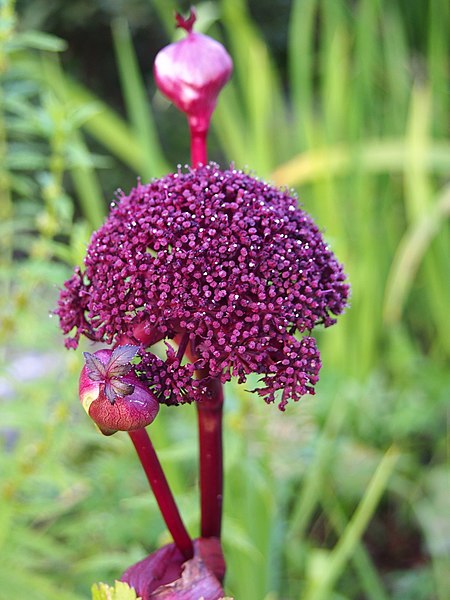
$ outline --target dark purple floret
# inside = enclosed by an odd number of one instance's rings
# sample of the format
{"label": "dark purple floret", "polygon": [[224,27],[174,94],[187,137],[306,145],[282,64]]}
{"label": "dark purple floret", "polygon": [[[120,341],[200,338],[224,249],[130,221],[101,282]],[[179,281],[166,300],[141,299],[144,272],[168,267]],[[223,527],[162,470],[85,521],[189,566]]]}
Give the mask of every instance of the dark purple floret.
{"label": "dark purple floret", "polygon": [[59,316],[61,329],[65,333],[74,332],[74,336],[66,338],[65,344],[67,348],[77,349],[80,335],[92,336],[89,325],[85,318],[85,314],[88,309],[89,299],[90,293],[87,286],[83,283],[83,275],[79,267],[76,267],[72,276],[64,285],[64,289],[60,291],[59,303],[59,307],[56,312]]}
{"label": "dark purple floret", "polygon": [[[68,335],[67,346],[76,347],[80,335],[111,344],[124,339],[148,348],[156,341],[175,338],[187,348],[188,362],[169,345],[165,363],[147,350],[138,369],[163,402],[170,404],[201,399],[204,383],[192,378],[195,371],[226,381],[235,375],[243,383],[251,372],[260,374],[263,386],[257,391],[268,402],[279,400],[282,410],[289,399],[298,400],[304,393],[313,393],[320,367],[320,356],[314,339],[308,335],[317,324],[331,325],[346,306],[349,291],[342,268],[324,241],[319,230],[308,215],[298,208],[295,197],[234,169],[222,171],[214,163],[204,167],[168,175],[147,185],[139,184],[128,196],[120,195],[105,224],[93,236],[86,256],[84,271],[77,269],[61,293],[57,312],[63,332]],[[306,334],[298,340],[294,334]]]}

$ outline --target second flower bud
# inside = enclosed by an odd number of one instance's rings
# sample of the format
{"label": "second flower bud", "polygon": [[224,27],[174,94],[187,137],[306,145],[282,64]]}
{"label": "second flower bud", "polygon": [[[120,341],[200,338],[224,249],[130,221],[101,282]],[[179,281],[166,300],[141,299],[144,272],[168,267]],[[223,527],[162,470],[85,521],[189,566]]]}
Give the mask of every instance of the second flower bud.
{"label": "second flower bud", "polygon": [[148,388],[136,375],[131,361],[137,354],[139,347],[130,345],[117,346],[114,350],[105,349],[92,353],[84,353],[86,362],[80,374],[79,395],[84,408],[104,435],[111,435],[117,431],[130,431],[140,429],[150,424],[155,418],[159,410],[159,403],[154,395]]}

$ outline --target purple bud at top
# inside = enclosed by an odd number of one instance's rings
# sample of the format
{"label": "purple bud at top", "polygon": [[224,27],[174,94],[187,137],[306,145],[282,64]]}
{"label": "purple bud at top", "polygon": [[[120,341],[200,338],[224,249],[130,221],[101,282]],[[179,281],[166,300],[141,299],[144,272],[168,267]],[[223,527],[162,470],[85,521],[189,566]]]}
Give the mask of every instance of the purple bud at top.
{"label": "purple bud at top", "polygon": [[186,20],[177,14],[177,26],[186,30],[188,35],[182,40],[171,44],[162,49],[156,57],[154,65],[154,74],[157,85],[161,92],[166,96],[183,112],[187,114],[191,129],[198,131],[206,131],[220,91],[230,78],[233,66],[231,58],[225,49],[220,43],[205,35],[192,32],[192,28],[195,21],[195,13],[191,10],[190,17]]}
{"label": "purple bud at top", "polygon": [[147,387],[138,379],[133,370],[133,366],[130,362],[137,353],[138,346],[124,345],[111,350],[106,349],[98,351],[93,354],[85,353],[86,363],[80,374],[79,391],[80,399],[85,410],[97,425],[103,434],[110,435],[118,431],[129,431],[143,428],[151,423],[155,418],[159,409],[159,404],[157,400]]}

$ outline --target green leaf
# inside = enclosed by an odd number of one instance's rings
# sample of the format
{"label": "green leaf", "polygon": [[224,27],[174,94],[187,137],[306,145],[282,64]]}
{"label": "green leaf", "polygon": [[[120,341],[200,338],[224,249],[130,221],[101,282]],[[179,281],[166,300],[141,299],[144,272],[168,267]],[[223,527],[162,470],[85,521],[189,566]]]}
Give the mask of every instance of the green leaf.
{"label": "green leaf", "polygon": [[134,589],[129,587],[127,583],[115,581],[115,587],[111,587],[104,583],[94,584],[92,587],[92,600],[139,600]]}
{"label": "green leaf", "polygon": [[45,168],[47,166],[48,160],[45,156],[37,154],[33,151],[21,150],[18,149],[8,155],[5,161],[7,168],[14,170],[36,170]]}
{"label": "green leaf", "polygon": [[67,47],[67,43],[60,38],[43,32],[30,30],[26,32],[15,34],[13,38],[6,44],[7,51],[21,50],[22,49],[29,48],[53,52],[59,52],[64,51]]}
{"label": "green leaf", "polygon": [[142,174],[147,179],[164,174],[168,169],[157,135],[156,128],[150,106],[150,100],[138,63],[127,22],[125,19],[117,19],[112,23],[113,38],[120,79],[128,114],[135,136],[140,142],[143,152],[143,170]]}

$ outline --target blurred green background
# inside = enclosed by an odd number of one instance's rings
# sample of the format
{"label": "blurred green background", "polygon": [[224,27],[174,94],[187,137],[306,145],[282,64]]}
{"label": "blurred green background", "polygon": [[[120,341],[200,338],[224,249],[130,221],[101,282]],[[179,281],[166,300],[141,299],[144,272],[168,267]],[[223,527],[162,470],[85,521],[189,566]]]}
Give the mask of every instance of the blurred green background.
{"label": "blurred green background", "polygon": [[[449,7],[446,0],[219,0],[198,3],[199,29],[225,42],[236,64],[233,79],[221,96],[213,121],[209,156],[226,166],[231,161],[267,179],[298,191],[302,205],[315,217],[347,271],[352,285],[352,306],[335,327],[317,333],[324,363],[317,394],[282,413],[233,384],[226,389],[226,483],[224,541],[228,563],[227,592],[238,600],[445,600],[450,588],[448,478],[446,458],[450,336],[449,217],[450,210],[449,67]],[[150,68],[156,51],[173,38],[173,8],[187,10],[189,3],[164,0],[21,0],[0,0],[0,522],[0,600],[75,600],[89,597],[93,581],[113,581],[127,567],[169,539],[126,435],[104,438],[97,434],[76,400],[82,352],[65,352],[55,319],[48,318],[63,282],[82,259],[92,230],[100,225],[116,190],[164,173],[190,160],[185,119],[156,92]],[[193,407],[163,410],[150,430],[192,535],[198,534],[195,413]]]}

